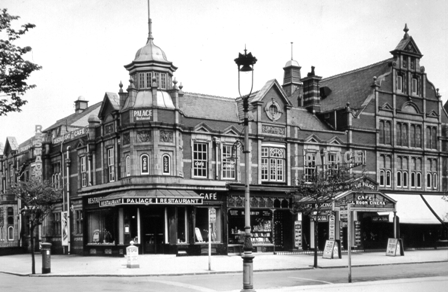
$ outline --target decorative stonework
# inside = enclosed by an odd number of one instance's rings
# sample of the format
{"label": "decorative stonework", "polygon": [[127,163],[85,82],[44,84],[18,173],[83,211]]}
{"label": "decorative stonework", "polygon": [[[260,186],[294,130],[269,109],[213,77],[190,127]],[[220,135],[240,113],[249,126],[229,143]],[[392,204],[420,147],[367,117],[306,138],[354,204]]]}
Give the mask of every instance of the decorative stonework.
{"label": "decorative stonework", "polygon": [[137,131],[137,142],[139,143],[150,142],[151,136],[151,131],[147,130],[140,130],[142,131]]}
{"label": "decorative stonework", "polygon": [[171,131],[161,130],[160,133],[160,142],[167,142],[172,143],[173,141],[173,132]]}
{"label": "decorative stonework", "polygon": [[106,135],[112,133],[113,133],[114,129],[114,127],[113,123],[111,123],[106,125],[105,126],[105,133]]}
{"label": "decorative stonework", "polygon": [[[277,198],[257,196],[251,196],[250,200],[250,204],[251,208],[289,208],[289,199],[286,197],[281,197]],[[244,207],[244,197],[232,195],[228,197],[228,207]]]}
{"label": "decorative stonework", "polygon": [[130,133],[124,133],[123,136],[123,145],[127,145],[130,144]]}
{"label": "decorative stonework", "polygon": [[273,121],[279,120],[283,113],[281,110],[280,105],[273,99],[267,103],[265,107],[265,110],[267,117]]}
{"label": "decorative stonework", "polygon": [[262,133],[267,134],[279,135],[284,136],[286,135],[286,129],[285,127],[281,127],[268,125],[262,125]]}

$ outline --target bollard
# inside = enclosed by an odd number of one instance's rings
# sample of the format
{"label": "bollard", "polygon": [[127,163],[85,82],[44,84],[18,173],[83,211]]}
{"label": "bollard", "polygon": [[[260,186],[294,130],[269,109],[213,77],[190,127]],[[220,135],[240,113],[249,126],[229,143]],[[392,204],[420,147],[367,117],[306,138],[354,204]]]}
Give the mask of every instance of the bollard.
{"label": "bollard", "polygon": [[51,243],[47,243],[43,242],[45,243],[41,243],[42,265],[42,274],[46,274],[51,272]]}
{"label": "bollard", "polygon": [[139,268],[138,257],[138,249],[137,247],[133,245],[134,243],[132,240],[130,243],[131,245],[126,248],[127,264],[127,268]]}

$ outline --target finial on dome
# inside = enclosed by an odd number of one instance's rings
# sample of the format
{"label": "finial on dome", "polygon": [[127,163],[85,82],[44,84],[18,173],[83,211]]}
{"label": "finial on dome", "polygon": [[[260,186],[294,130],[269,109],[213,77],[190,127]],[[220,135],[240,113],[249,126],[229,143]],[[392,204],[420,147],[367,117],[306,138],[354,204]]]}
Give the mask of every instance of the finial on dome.
{"label": "finial on dome", "polygon": [[405,33],[404,37],[406,40],[409,36],[408,32],[409,30],[407,26],[407,23],[405,23],[405,26],[403,30]]}
{"label": "finial on dome", "polygon": [[291,60],[293,60],[293,42],[291,42]]}
{"label": "finial on dome", "polygon": [[119,87],[120,88],[119,91],[120,93],[123,92],[123,88],[122,90],[123,86],[123,85],[121,81],[120,80]]}
{"label": "finial on dome", "polygon": [[154,39],[152,35],[152,21],[150,17],[150,0],[148,0],[148,38],[147,42],[149,42],[149,41]]}
{"label": "finial on dome", "polygon": [[180,82],[179,88],[182,92],[183,85],[182,84],[182,82]]}

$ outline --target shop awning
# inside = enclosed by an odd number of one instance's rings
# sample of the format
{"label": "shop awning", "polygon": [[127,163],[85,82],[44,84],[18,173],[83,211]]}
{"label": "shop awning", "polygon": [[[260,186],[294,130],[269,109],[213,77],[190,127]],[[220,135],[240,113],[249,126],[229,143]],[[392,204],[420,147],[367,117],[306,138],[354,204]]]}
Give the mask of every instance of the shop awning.
{"label": "shop awning", "polygon": [[[398,202],[396,204],[397,216],[399,217],[400,223],[415,224],[441,224],[440,222],[427,206],[418,193],[412,194],[386,194]],[[444,201],[441,195],[424,195],[424,197],[431,207],[444,222],[448,223],[448,202]],[[389,222],[393,222],[393,213],[389,213]]]}
{"label": "shop awning", "polygon": [[131,190],[112,194],[102,198],[99,202],[99,207],[110,207],[120,205],[203,205],[203,198],[193,191],[187,190],[154,189],[149,190]]}

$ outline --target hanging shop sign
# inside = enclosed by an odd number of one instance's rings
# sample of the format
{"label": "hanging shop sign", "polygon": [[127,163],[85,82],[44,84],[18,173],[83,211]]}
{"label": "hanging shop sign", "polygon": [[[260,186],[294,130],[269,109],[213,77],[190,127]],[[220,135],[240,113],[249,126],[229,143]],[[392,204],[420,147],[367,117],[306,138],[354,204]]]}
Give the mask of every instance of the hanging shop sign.
{"label": "hanging shop sign", "polygon": [[139,110],[133,110],[133,116],[135,121],[151,121],[153,116],[152,109],[141,109]]}
{"label": "hanging shop sign", "polygon": [[40,125],[36,125],[35,128],[35,137],[33,142],[34,148],[34,154],[35,158],[33,171],[32,175],[36,178],[38,179],[42,179],[42,144],[43,140],[42,137],[43,135],[41,131],[42,131],[42,126]]}
{"label": "hanging shop sign", "polygon": [[132,198],[121,198],[101,200],[99,202],[99,207],[111,207],[119,205],[149,205],[153,204],[184,205],[203,205],[203,198],[162,198],[140,197],[134,197]]}
{"label": "hanging shop sign", "polygon": [[57,137],[52,140],[53,145],[54,144],[57,144],[62,142],[66,142],[79,137],[82,136],[87,135],[88,129],[87,127],[79,129],[67,133],[63,135]]}

